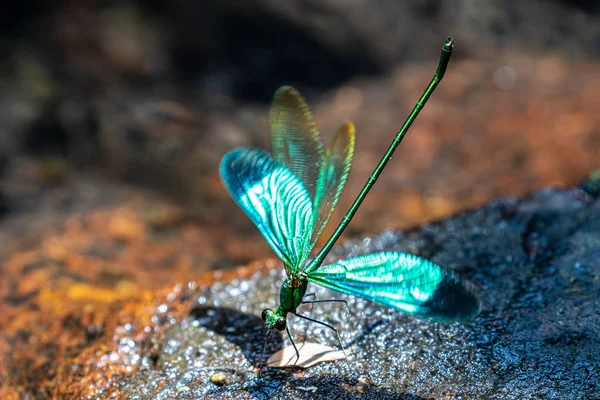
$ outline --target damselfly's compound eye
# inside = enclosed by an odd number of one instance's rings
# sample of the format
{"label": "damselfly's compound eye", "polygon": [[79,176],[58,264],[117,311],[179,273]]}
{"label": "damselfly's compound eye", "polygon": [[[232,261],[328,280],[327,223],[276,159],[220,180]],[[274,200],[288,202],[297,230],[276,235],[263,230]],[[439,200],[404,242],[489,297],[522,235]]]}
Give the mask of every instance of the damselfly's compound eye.
{"label": "damselfly's compound eye", "polygon": [[270,310],[268,309],[266,309],[262,311],[261,318],[263,322],[266,322],[267,321],[267,317]]}
{"label": "damselfly's compound eye", "polygon": [[275,328],[279,331],[282,331],[286,329],[286,319],[284,318],[278,318],[275,324]]}

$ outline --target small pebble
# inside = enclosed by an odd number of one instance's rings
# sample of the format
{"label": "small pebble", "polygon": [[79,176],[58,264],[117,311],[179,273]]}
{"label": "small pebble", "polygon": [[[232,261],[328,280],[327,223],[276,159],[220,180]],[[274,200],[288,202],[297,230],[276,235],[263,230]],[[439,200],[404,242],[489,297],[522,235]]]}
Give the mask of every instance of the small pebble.
{"label": "small pebble", "polygon": [[218,386],[222,386],[226,384],[227,383],[227,379],[225,375],[222,373],[215,373],[210,377],[210,381],[214,384]]}

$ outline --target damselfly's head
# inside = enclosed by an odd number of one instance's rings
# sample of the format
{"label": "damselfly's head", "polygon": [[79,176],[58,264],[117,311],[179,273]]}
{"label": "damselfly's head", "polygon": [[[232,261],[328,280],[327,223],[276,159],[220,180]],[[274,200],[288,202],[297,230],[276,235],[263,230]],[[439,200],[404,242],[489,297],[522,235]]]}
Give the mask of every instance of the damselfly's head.
{"label": "damselfly's head", "polygon": [[261,317],[268,329],[275,329],[281,332],[285,330],[287,325],[287,322],[285,317],[270,309],[266,309],[262,311]]}

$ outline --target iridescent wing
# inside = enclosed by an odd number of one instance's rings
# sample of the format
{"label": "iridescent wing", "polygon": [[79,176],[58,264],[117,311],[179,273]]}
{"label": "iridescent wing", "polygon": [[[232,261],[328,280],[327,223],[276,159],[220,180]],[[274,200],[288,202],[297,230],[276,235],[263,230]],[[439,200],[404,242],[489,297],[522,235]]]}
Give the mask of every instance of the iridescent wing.
{"label": "iridescent wing", "polygon": [[408,254],[396,252],[383,252],[357,257],[321,267],[307,274],[308,280],[325,287],[400,310],[411,315],[442,321],[465,320],[479,313],[480,301],[476,294],[451,272],[427,260]]}
{"label": "iridescent wing", "polygon": [[312,232],[312,202],[301,181],[286,167],[271,158],[269,154],[259,150],[243,148],[231,151],[224,156],[220,168],[221,177],[232,197],[256,225],[278,257],[283,261],[288,275],[295,274],[304,263],[310,254],[312,247],[310,240]]}
{"label": "iridescent wing", "polygon": [[351,122],[347,122],[340,127],[326,152],[319,176],[313,205],[314,213],[313,219],[314,223],[314,231],[312,237],[313,245],[317,241],[323,231],[333,212],[346,182],[350,171],[354,151],[355,139],[355,130],[354,126]]}
{"label": "iridescent wing", "polygon": [[284,86],[276,90],[270,112],[271,143],[273,158],[287,167],[304,185],[312,201],[315,197],[316,186],[324,156],[324,149],[315,123],[309,108],[301,95],[294,87]]}

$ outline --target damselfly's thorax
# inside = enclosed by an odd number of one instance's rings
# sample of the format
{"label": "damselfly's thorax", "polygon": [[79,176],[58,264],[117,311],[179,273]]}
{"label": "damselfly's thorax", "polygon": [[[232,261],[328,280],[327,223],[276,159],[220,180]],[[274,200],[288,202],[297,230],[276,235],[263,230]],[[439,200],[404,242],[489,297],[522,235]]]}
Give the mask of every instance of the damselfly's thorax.
{"label": "damselfly's thorax", "polygon": [[300,276],[293,276],[285,278],[280,291],[280,306],[274,311],[270,309],[263,310],[261,317],[268,329],[275,329],[279,331],[285,330],[287,325],[286,320],[287,314],[291,312],[294,313],[299,305],[302,303],[302,300],[307,289],[308,281],[304,278]]}
{"label": "damselfly's thorax", "polygon": [[295,312],[296,308],[302,303],[302,300],[307,289],[308,282],[306,279],[302,279],[296,276],[285,278],[280,291],[280,309],[284,310],[287,312]]}

